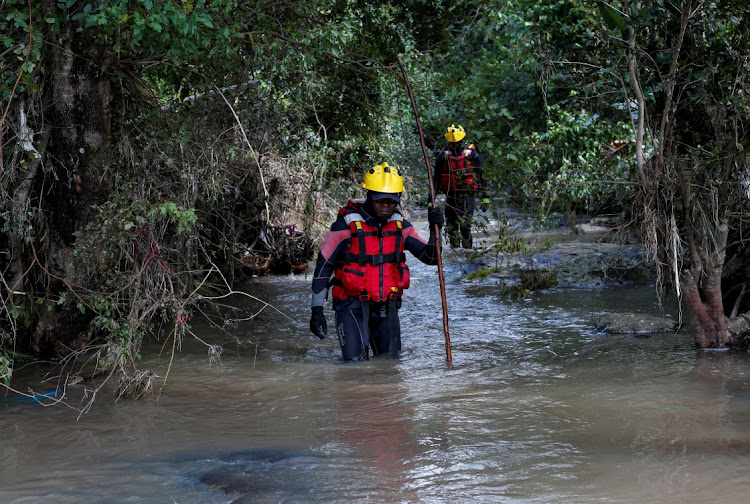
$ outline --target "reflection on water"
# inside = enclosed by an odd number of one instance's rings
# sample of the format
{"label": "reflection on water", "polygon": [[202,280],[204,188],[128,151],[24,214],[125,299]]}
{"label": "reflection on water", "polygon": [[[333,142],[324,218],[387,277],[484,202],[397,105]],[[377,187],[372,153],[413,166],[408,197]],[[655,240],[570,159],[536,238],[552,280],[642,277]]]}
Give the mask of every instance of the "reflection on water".
{"label": "reflection on water", "polygon": [[[689,334],[662,334],[647,338],[598,334],[593,328],[598,316],[615,310],[660,314],[650,287],[591,292],[562,290],[515,301],[498,295],[494,287],[461,283],[447,267],[453,367],[446,367],[439,289],[434,269],[413,264],[413,288],[408,291],[402,311],[404,353],[399,361],[381,357],[364,363],[341,363],[335,339],[318,340],[307,332],[309,285],[307,278],[262,278],[246,287],[281,308],[292,320],[267,310],[255,322],[235,328],[233,340],[196,321],[192,328],[206,341],[225,345],[220,365],[210,363],[204,345],[187,341],[175,359],[164,396],[158,400],[112,402],[101,397],[91,412],[79,418],[71,409],[9,402],[0,406],[0,502],[122,503],[313,502],[498,502],[507,503],[746,502],[750,487],[745,469],[750,463],[750,360],[746,354],[694,353]],[[159,342],[153,342],[142,365],[164,375],[170,355],[158,355]],[[39,369],[28,369],[16,376],[18,388],[35,382]],[[68,390],[68,400],[83,400],[83,389]],[[665,314],[675,316],[675,308],[667,304]]]}

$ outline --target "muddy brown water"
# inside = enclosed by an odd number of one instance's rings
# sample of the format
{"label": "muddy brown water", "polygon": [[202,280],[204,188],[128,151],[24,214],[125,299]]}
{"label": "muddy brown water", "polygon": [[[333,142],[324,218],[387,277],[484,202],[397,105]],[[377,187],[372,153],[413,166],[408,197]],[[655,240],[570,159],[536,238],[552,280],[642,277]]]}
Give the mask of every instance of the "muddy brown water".
{"label": "muddy brown water", "polygon": [[[613,311],[660,313],[651,287],[553,291],[518,300],[499,296],[495,286],[460,282],[448,252],[446,266],[453,364],[446,366],[437,271],[411,260],[413,279],[401,312],[404,350],[401,359],[380,358],[361,363],[342,363],[333,337],[320,341],[308,333],[309,277],[269,277],[252,280],[243,288],[280,308],[290,319],[266,309],[256,320],[235,327],[231,339],[202,321],[192,321],[192,328],[205,342],[224,345],[220,363],[209,361],[206,345],[188,339],[175,357],[161,400],[115,401],[103,394],[85,416],[69,408],[6,401],[0,404],[0,503],[220,503],[239,502],[544,503],[745,503],[750,495],[750,359],[747,354],[695,353],[688,331],[644,337],[603,335],[594,331],[596,316]],[[163,376],[169,363],[169,349],[160,354],[162,342],[148,342],[141,365]],[[18,371],[13,386],[44,391],[38,380],[45,370],[32,366]],[[86,387],[69,388],[65,399],[73,405],[83,401]],[[676,308],[666,303],[667,316],[676,316]]]}

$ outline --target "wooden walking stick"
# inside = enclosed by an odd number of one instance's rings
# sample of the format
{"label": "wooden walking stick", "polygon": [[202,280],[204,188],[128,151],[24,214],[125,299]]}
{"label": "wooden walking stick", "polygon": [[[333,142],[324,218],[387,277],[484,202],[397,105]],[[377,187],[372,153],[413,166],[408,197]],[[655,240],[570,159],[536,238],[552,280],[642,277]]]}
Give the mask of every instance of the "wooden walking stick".
{"label": "wooden walking stick", "polygon": [[[434,225],[434,230],[436,241],[436,249],[438,264],[438,271],[441,295],[443,314],[443,325],[445,337],[445,343],[447,362],[452,363],[451,344],[449,330],[446,293],[445,281],[443,268],[440,229],[438,225]],[[432,204],[436,205],[436,195],[432,172],[424,139],[423,132],[416,104],[403,62],[397,57],[411,103],[417,126],[422,150],[426,166],[428,177]]]}

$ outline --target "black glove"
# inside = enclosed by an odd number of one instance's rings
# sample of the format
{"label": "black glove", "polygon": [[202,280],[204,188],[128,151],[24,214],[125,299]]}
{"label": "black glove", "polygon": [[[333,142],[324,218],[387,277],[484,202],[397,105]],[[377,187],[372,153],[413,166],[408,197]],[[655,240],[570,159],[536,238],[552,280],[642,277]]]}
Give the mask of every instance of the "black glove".
{"label": "black glove", "polygon": [[312,313],[310,321],[310,330],[313,334],[323,340],[327,332],[327,322],[323,310],[323,306],[313,306],[312,309]]}
{"label": "black glove", "polygon": [[442,227],[445,221],[442,211],[437,207],[433,207],[428,210],[428,222],[431,227],[435,225]]}

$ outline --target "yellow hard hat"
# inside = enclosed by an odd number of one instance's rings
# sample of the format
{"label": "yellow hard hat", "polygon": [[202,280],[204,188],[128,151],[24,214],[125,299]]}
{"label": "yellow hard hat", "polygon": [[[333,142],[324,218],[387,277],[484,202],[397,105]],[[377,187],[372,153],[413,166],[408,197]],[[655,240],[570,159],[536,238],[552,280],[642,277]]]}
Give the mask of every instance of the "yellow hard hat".
{"label": "yellow hard hat", "polygon": [[466,135],[464,128],[460,124],[457,128],[455,125],[450,125],[452,126],[448,127],[445,136],[448,142],[460,142]]}
{"label": "yellow hard hat", "polygon": [[369,169],[365,175],[362,187],[368,190],[383,193],[400,193],[404,190],[403,178],[396,167],[390,166],[384,161],[382,164],[376,165]]}

